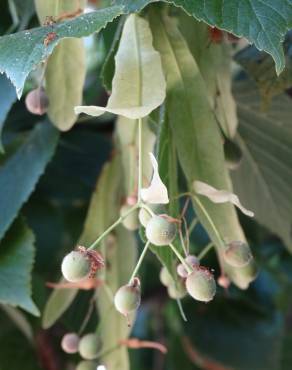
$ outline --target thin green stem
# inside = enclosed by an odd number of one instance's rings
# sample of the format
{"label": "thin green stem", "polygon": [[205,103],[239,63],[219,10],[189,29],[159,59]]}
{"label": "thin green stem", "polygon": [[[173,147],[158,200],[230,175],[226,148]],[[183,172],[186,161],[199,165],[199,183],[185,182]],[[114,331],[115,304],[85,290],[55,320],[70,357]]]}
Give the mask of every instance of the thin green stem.
{"label": "thin green stem", "polygon": [[177,250],[173,244],[171,242],[169,245],[172,250],[183,265],[189,274],[190,273],[193,271],[191,267],[189,266],[181,255]]}
{"label": "thin green stem", "polygon": [[97,246],[104,238],[106,236],[116,227],[130,214],[134,211],[139,207],[139,203],[137,202],[136,204],[121,216],[106,230],[87,248],[90,250],[95,249]]}
{"label": "thin green stem", "polygon": [[198,258],[199,261],[201,261],[214,246],[215,245],[211,242],[207,244],[204,248],[199,254],[197,258]]}
{"label": "thin green stem", "polygon": [[189,227],[188,230],[189,235],[191,234],[199,222],[200,221],[196,218],[194,218]]}
{"label": "thin green stem", "polygon": [[188,253],[185,243],[183,236],[182,231],[183,230],[179,229],[179,236],[182,246],[183,249],[186,256],[188,255]]}
{"label": "thin green stem", "polygon": [[150,245],[150,243],[148,240],[141,254],[134,270],[129,280],[129,284],[131,283],[137,274],[142,263],[145,256]]}
{"label": "thin green stem", "polygon": [[155,213],[150,209],[151,208],[146,205],[147,204],[141,203],[140,206],[140,208],[142,208],[146,210],[152,217],[155,216]]}
{"label": "thin green stem", "polygon": [[222,247],[225,247],[225,244],[223,239],[219,231],[216,227],[214,223],[208,213],[206,209],[202,203],[197,196],[193,195],[193,198],[196,203],[204,214],[210,225],[216,235],[216,236]]}
{"label": "thin green stem", "polygon": [[179,310],[182,318],[184,322],[187,322],[187,319],[185,313],[183,309],[182,304],[180,299],[176,299]]}
{"label": "thin green stem", "polygon": [[141,200],[141,193],[143,176],[142,153],[142,120],[140,117],[138,120],[138,202],[142,201]]}

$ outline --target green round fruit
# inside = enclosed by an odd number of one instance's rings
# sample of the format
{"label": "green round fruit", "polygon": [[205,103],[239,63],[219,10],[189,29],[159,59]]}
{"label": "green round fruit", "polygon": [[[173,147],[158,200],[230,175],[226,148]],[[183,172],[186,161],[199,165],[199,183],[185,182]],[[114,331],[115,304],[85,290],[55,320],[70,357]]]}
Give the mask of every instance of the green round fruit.
{"label": "green round fruit", "polygon": [[212,300],[216,292],[216,285],[215,280],[212,274],[206,269],[201,267],[196,269],[190,274],[188,276],[186,280],[186,288],[189,294],[196,300],[204,302],[208,302]]}
{"label": "green round fruit", "polygon": [[78,352],[79,342],[79,336],[75,333],[68,333],[64,335],[61,342],[61,348],[62,348],[64,352],[71,354],[76,353]]}
{"label": "green round fruit", "polygon": [[162,246],[169,245],[174,239],[176,235],[176,232],[177,228],[175,223],[168,221],[165,217],[159,216],[153,216],[148,223],[146,229],[146,236],[149,241],[154,245],[158,246]]}
{"label": "green round fruit", "polygon": [[[135,210],[129,214],[122,222],[125,228],[131,231],[137,230],[139,227],[138,214],[138,210]],[[129,205],[123,205],[120,210],[120,215],[123,216],[133,207]]]}
{"label": "green round fruit", "polygon": [[180,277],[185,278],[187,278],[188,274],[188,272],[182,263],[181,262],[178,266],[177,264],[177,273]]}
{"label": "green round fruit", "polygon": [[[146,228],[146,227],[148,223],[152,217],[146,209],[142,208],[140,208],[138,216],[141,224],[142,225]],[[155,213],[162,213],[164,208],[163,207],[162,205],[158,204],[151,204],[147,206]]]}
{"label": "green round fruit", "polygon": [[141,300],[141,298],[140,285],[135,282],[136,283],[125,285],[119,288],[115,295],[114,299],[114,303],[117,310],[118,311],[124,315],[128,315],[130,313],[134,311],[139,307]]}
{"label": "green round fruit", "polygon": [[87,360],[92,360],[97,358],[100,352],[101,345],[100,342],[100,338],[94,333],[90,333],[85,335],[80,339],[79,346],[79,352],[82,358],[86,359]]}
{"label": "green round fruit", "polygon": [[224,258],[226,262],[230,265],[234,267],[243,267],[247,265],[253,258],[251,251],[249,247],[246,243],[239,241],[234,241],[230,243],[229,243],[224,251]]}
{"label": "green round fruit", "polygon": [[182,280],[178,282],[176,282],[176,285],[174,282],[168,286],[168,294],[170,298],[175,299],[180,299],[184,298],[187,292]]}
{"label": "green round fruit", "polygon": [[92,361],[82,361],[77,365],[76,370],[96,370],[97,368],[97,363]]}
{"label": "green round fruit", "polygon": [[161,283],[165,286],[167,287],[171,284],[173,284],[173,279],[169,272],[168,271],[166,267],[162,267],[160,271],[160,275],[159,275]]}
{"label": "green round fruit", "polygon": [[64,257],[61,267],[62,273],[65,279],[70,282],[78,282],[86,279],[89,277],[91,270],[91,264],[88,258],[84,254],[79,251],[72,251]]}

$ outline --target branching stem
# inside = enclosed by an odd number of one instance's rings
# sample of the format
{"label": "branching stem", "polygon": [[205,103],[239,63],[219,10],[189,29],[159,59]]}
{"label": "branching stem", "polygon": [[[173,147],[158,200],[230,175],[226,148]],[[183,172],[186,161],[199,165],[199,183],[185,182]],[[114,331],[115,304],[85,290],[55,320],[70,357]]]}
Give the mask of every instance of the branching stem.
{"label": "branching stem", "polygon": [[140,206],[139,202],[136,203],[136,204],[121,216],[107,229],[88,247],[89,250],[94,249],[98,246],[98,245],[104,238],[106,236],[116,227],[128,216]]}

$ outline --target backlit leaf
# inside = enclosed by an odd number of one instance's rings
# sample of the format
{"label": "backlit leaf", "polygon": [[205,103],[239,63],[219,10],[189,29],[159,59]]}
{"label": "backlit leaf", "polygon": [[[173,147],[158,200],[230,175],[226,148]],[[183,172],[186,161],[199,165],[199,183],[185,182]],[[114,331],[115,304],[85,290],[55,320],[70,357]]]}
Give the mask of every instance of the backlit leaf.
{"label": "backlit leaf", "polygon": [[[167,113],[178,153],[179,160],[189,184],[190,191],[192,191],[192,184],[195,179],[211,183],[218,188],[230,189],[229,180],[225,169],[222,142],[217,124],[210,108],[206,88],[197,66],[185,42],[177,28],[175,21],[163,14],[152,11],[150,19],[154,37],[154,46],[160,51],[164,68],[167,78]],[[202,197],[200,199],[222,237],[231,240],[243,240],[244,236],[238,221],[234,207],[228,204],[216,205]],[[254,275],[252,265],[244,269],[234,269],[225,265],[225,269],[235,284],[243,288],[248,286],[247,281],[253,279]],[[195,203],[196,212],[213,241],[217,246],[217,252],[221,254],[222,243],[199,206]],[[241,275],[245,275],[246,285],[242,282]]]}
{"label": "backlit leaf", "polygon": [[105,112],[109,112],[134,119],[141,118],[146,116],[157,107],[162,104],[165,97],[165,81],[162,69],[159,53],[153,48],[151,31],[147,21],[139,16],[133,14],[129,16],[124,25],[118,50],[115,59],[115,73],[112,84],[112,93],[109,99],[106,107],[86,106],[76,107],[75,112],[80,113],[82,112],[94,116],[99,116]]}

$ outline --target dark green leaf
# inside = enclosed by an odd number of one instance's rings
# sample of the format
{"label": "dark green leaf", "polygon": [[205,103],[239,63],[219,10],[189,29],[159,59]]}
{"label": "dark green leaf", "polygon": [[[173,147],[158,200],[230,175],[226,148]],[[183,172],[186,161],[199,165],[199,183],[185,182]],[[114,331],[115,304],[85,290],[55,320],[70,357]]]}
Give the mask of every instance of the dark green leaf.
{"label": "dark green leaf", "polygon": [[0,354],[0,370],[12,369],[31,370],[43,370],[43,367],[40,367],[38,363],[39,362],[37,357],[36,348],[32,346],[25,336],[21,334],[15,326],[7,317],[4,313],[0,312],[0,323],[1,327],[0,336],[1,347]]}
{"label": "dark green leaf", "polygon": [[[30,72],[34,69],[51,54],[54,48],[62,38],[69,37],[76,37],[78,38],[86,36],[98,31],[118,16],[124,12],[122,6],[113,6],[113,7],[96,11],[88,14],[83,15],[71,20],[51,26],[40,27],[28,31],[24,31],[0,38],[0,73],[5,72],[16,87],[18,97],[21,96],[25,80]],[[56,34],[54,39],[46,46],[43,42],[51,31]]]}
{"label": "dark green leaf", "polygon": [[0,244],[0,286],[1,284],[0,299],[1,303],[20,307],[34,315],[39,316],[39,311],[31,299],[31,272],[34,259],[34,236],[22,220],[17,220],[12,226],[5,237]]}
{"label": "dark green leaf", "polygon": [[58,138],[58,131],[52,127],[51,123],[45,122],[40,122],[32,131],[16,152],[5,161],[0,168],[0,189],[1,187],[0,202],[2,210],[0,225],[0,239],[17,215],[21,207],[34,189],[39,178],[42,174],[48,162],[54,153]]}
{"label": "dark green leaf", "polygon": [[[185,302],[185,311],[188,318],[188,322],[184,327],[184,334],[188,335],[190,342],[194,348],[200,353],[202,357],[221,364],[222,368],[228,370],[234,369],[239,370],[280,370],[281,345],[283,330],[283,320],[282,315],[274,310],[265,315],[261,315],[256,311],[250,307],[242,300],[229,299],[225,296],[224,298],[218,299],[212,304],[203,306],[200,304],[194,305],[193,302]],[[253,297],[255,304],[257,299]]]}
{"label": "dark green leaf", "polygon": [[[291,0],[268,0],[264,1],[256,0],[198,0],[194,1],[188,0],[164,0],[167,2],[183,8],[190,15],[211,25],[230,32],[240,37],[245,37],[250,43],[254,44],[259,50],[263,50],[272,55],[276,65],[276,69],[278,74],[284,69],[285,61],[283,49],[281,45],[285,34],[292,26],[292,4]],[[142,0],[115,0],[114,3],[118,5],[124,5],[126,11],[135,11],[139,10],[152,1]]]}
{"label": "dark green leaf", "polygon": [[292,30],[287,35],[284,44],[286,67],[279,77],[274,70],[274,64],[272,58],[268,55],[258,50],[253,46],[248,46],[235,55],[235,61],[242,65],[249,74],[255,81],[260,91],[263,101],[263,107],[268,107],[272,97],[284,92],[287,89],[292,86]]}
{"label": "dark green leaf", "polygon": [[291,120],[292,112],[291,97],[280,95],[274,98],[268,111],[260,112],[260,95],[253,83],[249,81],[237,82],[234,91],[238,107],[239,123],[238,143],[243,153],[243,159],[237,171],[233,171],[232,176],[235,191],[245,206],[251,208],[255,213],[255,218],[261,223],[280,236],[292,252],[292,238],[291,234],[292,220],[292,172],[291,168],[292,158],[292,131]]}
{"label": "dark green leaf", "polygon": [[[115,71],[115,62],[114,58],[118,49],[120,39],[125,19],[123,16],[119,21],[115,31],[115,35],[110,49],[107,55],[101,71],[101,76],[103,84],[108,91],[111,91],[112,87],[112,81]],[[112,22],[110,25],[113,24]],[[109,28],[110,26],[106,27]]]}
{"label": "dark green leaf", "polygon": [[15,90],[10,82],[6,76],[2,75],[0,75],[0,152],[3,152],[3,149],[1,141],[1,134],[2,130],[7,114],[9,111],[12,105],[16,99],[16,95]]}

